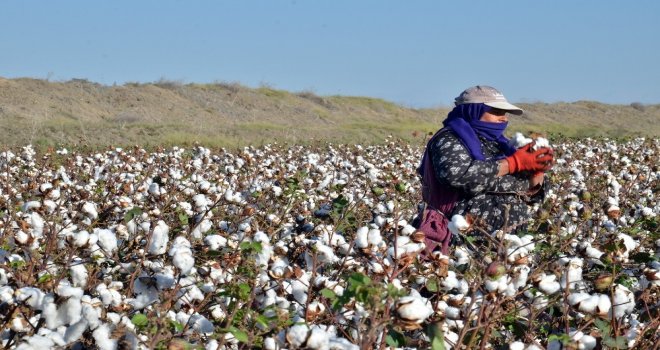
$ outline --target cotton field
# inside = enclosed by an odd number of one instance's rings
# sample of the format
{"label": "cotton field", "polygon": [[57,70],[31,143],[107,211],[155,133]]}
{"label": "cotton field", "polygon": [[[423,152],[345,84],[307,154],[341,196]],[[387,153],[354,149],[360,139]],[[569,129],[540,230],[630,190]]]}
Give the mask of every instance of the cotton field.
{"label": "cotton field", "polygon": [[112,149],[92,154],[62,148],[38,154],[29,146],[0,152],[0,344],[7,349],[73,348],[78,349],[329,349],[340,350],[397,348],[468,349],[648,349],[658,345],[660,321],[659,139],[635,139],[627,141],[586,139],[554,144],[557,162],[549,176],[551,185],[544,203],[533,208],[528,234],[518,236],[504,231],[486,232],[477,220],[452,219],[461,243],[452,247],[450,255],[423,255],[425,238],[410,225],[420,199],[416,169],[423,149],[394,141],[378,146],[329,145],[318,147],[286,147],[273,145],[236,151],[174,148],[149,152],[140,148]]}

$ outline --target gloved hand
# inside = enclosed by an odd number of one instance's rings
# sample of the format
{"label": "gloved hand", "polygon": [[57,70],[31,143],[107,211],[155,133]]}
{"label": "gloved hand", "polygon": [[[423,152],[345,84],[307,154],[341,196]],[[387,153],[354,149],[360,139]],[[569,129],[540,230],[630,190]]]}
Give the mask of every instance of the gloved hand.
{"label": "gloved hand", "polygon": [[546,147],[537,149],[535,151],[531,149],[534,143],[532,142],[522,147],[510,156],[505,158],[509,167],[509,173],[515,173],[523,171],[530,171],[535,172],[546,171],[550,169],[554,160],[553,153],[554,153],[552,149]]}

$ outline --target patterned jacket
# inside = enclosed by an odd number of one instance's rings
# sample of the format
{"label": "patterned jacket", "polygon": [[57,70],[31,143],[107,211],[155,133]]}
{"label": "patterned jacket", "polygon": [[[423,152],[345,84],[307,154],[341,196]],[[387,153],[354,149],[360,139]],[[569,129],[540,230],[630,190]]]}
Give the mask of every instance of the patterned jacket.
{"label": "patterned jacket", "polygon": [[[453,132],[447,131],[441,133],[431,147],[430,152],[434,172],[437,180],[442,184],[448,185],[459,193],[459,198],[449,218],[453,215],[459,214],[464,216],[468,214],[482,223],[483,227],[489,232],[499,229],[504,229],[508,232],[526,230],[526,224],[529,218],[527,203],[543,200],[545,192],[543,188],[530,197],[529,192],[529,174],[510,174],[498,177],[498,163],[495,159],[503,154],[496,143],[480,137],[481,147],[486,160],[482,161],[473,159],[467,149]],[[508,207],[508,219],[504,216]]]}

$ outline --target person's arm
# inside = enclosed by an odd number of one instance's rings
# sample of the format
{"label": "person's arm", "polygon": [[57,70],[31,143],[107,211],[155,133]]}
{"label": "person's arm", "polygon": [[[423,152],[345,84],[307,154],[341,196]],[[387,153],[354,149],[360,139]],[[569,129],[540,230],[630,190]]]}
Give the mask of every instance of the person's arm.
{"label": "person's arm", "polygon": [[434,171],[437,178],[453,187],[459,188],[465,192],[473,195],[484,192],[514,192],[524,194],[528,191],[530,184],[528,180],[508,174],[508,166],[505,161],[482,161],[473,159],[466,148],[454,134],[448,132],[440,136],[432,148],[432,159]]}

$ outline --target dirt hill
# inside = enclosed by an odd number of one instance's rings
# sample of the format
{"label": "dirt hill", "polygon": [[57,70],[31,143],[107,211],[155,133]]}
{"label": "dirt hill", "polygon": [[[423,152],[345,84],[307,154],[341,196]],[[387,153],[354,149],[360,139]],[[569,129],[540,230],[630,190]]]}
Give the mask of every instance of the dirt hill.
{"label": "dirt hill", "polygon": [[[168,81],[145,84],[128,84],[121,86],[107,86],[79,79],[63,82],[52,82],[34,79],[0,79],[0,124],[4,146],[32,144],[39,146],[74,145],[104,146],[153,145],[187,145],[197,142],[213,147],[218,146],[233,147],[277,141],[293,143],[320,141],[369,143],[382,141],[388,134],[413,142],[422,142],[424,135],[437,129],[448,112],[448,108],[426,109],[407,108],[379,99],[366,97],[320,96],[307,92],[294,93],[265,87],[253,89],[233,83],[201,84],[184,84]],[[588,101],[570,103],[547,103],[519,104],[527,112],[521,117],[511,117],[510,131],[534,131],[567,136],[603,136],[620,137],[640,135],[654,137],[660,136],[660,105],[610,105]]]}

